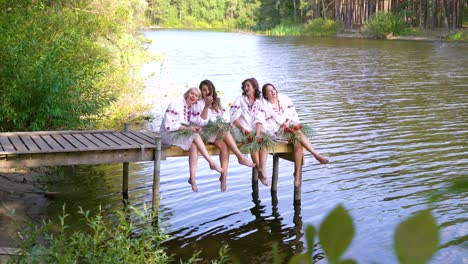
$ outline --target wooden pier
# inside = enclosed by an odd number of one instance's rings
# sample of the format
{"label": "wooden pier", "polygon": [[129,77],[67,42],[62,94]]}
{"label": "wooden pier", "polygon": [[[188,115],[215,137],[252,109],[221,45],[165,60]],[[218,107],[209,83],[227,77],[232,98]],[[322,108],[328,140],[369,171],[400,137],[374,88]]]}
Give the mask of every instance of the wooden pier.
{"label": "wooden pier", "polygon": [[[170,157],[188,156],[188,152],[184,151],[178,147],[168,146],[161,146],[161,140],[157,133],[149,131],[130,131],[127,124],[123,132],[108,130],[80,131],[54,131],[32,132],[14,132],[0,133],[0,168],[31,167],[116,163],[123,163],[123,169],[122,192],[124,199],[128,199],[128,188],[129,162],[154,161],[153,183],[153,195],[152,200],[154,208],[158,206],[160,175],[160,161]],[[293,145],[283,143],[276,143],[273,152],[273,174],[271,188],[272,193],[277,191],[279,158],[292,160]],[[213,144],[208,144],[207,148],[211,156],[219,154],[219,150]],[[253,187],[258,188],[258,177],[255,168],[252,172]],[[300,186],[295,190],[294,201],[300,201]]]}

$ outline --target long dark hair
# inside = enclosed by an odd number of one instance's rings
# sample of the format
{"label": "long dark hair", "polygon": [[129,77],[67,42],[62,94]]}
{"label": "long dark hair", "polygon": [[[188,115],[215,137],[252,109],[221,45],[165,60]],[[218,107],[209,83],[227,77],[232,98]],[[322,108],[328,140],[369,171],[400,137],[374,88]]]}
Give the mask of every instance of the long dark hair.
{"label": "long dark hair", "polygon": [[[221,104],[220,99],[217,94],[216,89],[212,81],[205,79],[207,80],[203,80],[199,85],[199,89],[201,90],[203,85],[205,85],[208,87],[210,95],[212,95],[213,99],[213,103],[212,101],[211,106],[216,112],[219,112],[223,110]],[[201,93],[201,96],[204,100],[204,95],[205,94]]]}
{"label": "long dark hair", "polygon": [[245,79],[242,83],[242,85],[241,87],[243,92],[242,95],[246,95],[245,90],[245,84],[248,82],[252,85],[255,90],[255,99],[260,99],[261,97],[261,93],[259,89],[259,85],[257,80],[254,78],[247,78],[249,79]]}
{"label": "long dark hair", "polygon": [[274,89],[276,93],[276,97],[278,97],[277,89],[276,88],[273,84],[269,83],[267,83],[263,85],[262,88],[262,94],[263,98],[268,100],[268,98],[266,96],[266,89],[269,85],[270,86]]}

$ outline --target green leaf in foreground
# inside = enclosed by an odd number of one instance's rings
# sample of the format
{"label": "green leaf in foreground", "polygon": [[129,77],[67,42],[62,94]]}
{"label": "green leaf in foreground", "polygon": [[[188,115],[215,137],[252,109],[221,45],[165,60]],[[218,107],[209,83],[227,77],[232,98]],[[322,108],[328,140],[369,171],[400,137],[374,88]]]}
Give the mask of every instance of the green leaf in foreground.
{"label": "green leaf in foreground", "polygon": [[405,263],[412,264],[426,263],[431,259],[433,254],[437,251],[439,243],[439,235],[437,223],[429,211],[422,211],[400,223],[395,232],[394,239],[394,245],[397,256],[400,263],[407,264]]}
{"label": "green leaf in foreground", "polygon": [[313,225],[308,225],[305,230],[305,234],[307,243],[308,253],[310,256],[311,257],[313,256],[314,242],[316,231]]}
{"label": "green leaf in foreground", "polygon": [[354,229],[351,217],[345,208],[340,204],[333,211],[329,213],[325,219],[321,224],[319,230],[319,237],[320,243],[328,260],[332,263],[336,263],[342,254],[343,254],[350,244],[353,238],[354,234]]}
{"label": "green leaf in foreground", "polygon": [[292,257],[288,263],[289,264],[311,264],[312,262],[310,257],[309,254],[300,254]]}

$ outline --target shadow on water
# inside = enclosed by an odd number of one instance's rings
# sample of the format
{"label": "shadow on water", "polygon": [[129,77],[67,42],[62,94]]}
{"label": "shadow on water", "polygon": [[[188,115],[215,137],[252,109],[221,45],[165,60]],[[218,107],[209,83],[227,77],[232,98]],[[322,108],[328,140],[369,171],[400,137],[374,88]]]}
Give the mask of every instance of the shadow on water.
{"label": "shadow on water", "polygon": [[[176,257],[176,262],[179,259],[187,260],[197,252],[200,252],[200,257],[205,261],[211,260],[219,258],[219,251],[224,245],[229,247],[229,255],[231,259],[240,263],[272,263],[273,249],[275,243],[278,247],[278,252],[284,262],[287,262],[293,255],[301,253],[305,250],[306,246],[303,241],[303,226],[300,203],[295,203],[293,221],[295,226],[287,227],[283,223],[283,218],[279,212],[278,207],[278,198],[276,193],[271,192],[271,214],[268,213],[267,206],[259,198],[258,185],[252,185],[252,200],[253,205],[249,210],[254,219],[250,221],[246,221],[240,228],[230,229],[219,226],[218,230],[192,237],[175,237],[162,244],[170,249],[176,249],[173,253]],[[322,253],[319,253],[314,256],[317,260],[322,258]]]}

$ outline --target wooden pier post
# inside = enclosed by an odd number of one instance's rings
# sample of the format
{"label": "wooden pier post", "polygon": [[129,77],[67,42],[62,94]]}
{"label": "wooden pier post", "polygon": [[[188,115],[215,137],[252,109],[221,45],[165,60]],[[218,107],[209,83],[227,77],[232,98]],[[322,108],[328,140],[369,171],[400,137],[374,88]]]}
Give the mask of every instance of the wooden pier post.
{"label": "wooden pier post", "polygon": [[257,168],[253,167],[252,170],[252,188],[253,192],[259,193],[258,192],[258,172]]}
{"label": "wooden pier post", "polygon": [[299,186],[296,187],[295,185],[294,189],[294,203],[292,203],[296,206],[299,206],[301,203],[301,196],[302,178],[302,167],[301,165],[301,169],[299,177],[300,177],[300,182]]}
{"label": "wooden pier post", "polygon": [[153,195],[152,199],[153,211],[156,215],[157,210],[158,212],[159,202],[160,180],[160,174],[161,152],[161,139],[158,135],[155,140],[155,145],[156,145],[154,157],[154,162],[153,183]]}
{"label": "wooden pier post", "polygon": [[[122,194],[124,201],[124,202],[128,200],[128,188],[129,170],[129,164],[128,162],[124,162],[123,165],[123,170],[122,189]],[[124,123],[124,133],[128,133],[129,132],[130,124],[128,123]]]}
{"label": "wooden pier post", "polygon": [[279,162],[279,157],[275,154],[273,154],[273,163],[272,178],[272,182],[271,191],[272,193],[276,193],[277,191],[278,178]]}

